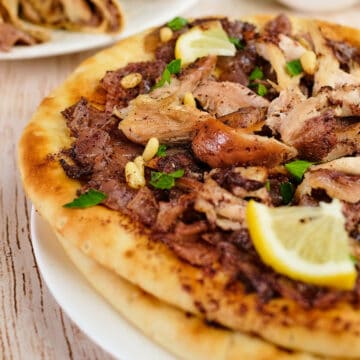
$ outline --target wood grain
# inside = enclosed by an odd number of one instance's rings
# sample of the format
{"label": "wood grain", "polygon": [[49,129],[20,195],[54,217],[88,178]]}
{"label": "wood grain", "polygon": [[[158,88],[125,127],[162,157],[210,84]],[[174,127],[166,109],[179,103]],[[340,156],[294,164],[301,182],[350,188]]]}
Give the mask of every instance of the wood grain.
{"label": "wood grain", "polygon": [[43,281],[36,263],[31,243],[29,217],[31,205],[25,197],[17,171],[16,146],[23,127],[43,97],[63,80],[81,60],[90,55],[90,52],[85,54],[30,61],[0,63],[0,116],[0,222],[0,359],[111,359],[108,355],[84,335],[67,317],[55,302]]}
{"label": "wood grain", "polygon": [[[9,62],[0,62],[0,241],[0,360],[47,359],[110,359],[112,358],[85,336],[72,321],[68,319],[56,303],[43,281],[36,263],[31,243],[29,218],[30,204],[24,195],[17,170],[16,157],[16,146],[22,129],[42,99],[55,87],[60,84],[82,59],[90,56],[93,52],[44,59]],[[202,0],[184,16],[192,17],[211,14],[222,14],[237,17],[252,13],[277,12],[285,10],[271,0],[222,0]],[[360,5],[354,8],[331,14],[322,14],[321,17],[356,26],[360,19]]]}

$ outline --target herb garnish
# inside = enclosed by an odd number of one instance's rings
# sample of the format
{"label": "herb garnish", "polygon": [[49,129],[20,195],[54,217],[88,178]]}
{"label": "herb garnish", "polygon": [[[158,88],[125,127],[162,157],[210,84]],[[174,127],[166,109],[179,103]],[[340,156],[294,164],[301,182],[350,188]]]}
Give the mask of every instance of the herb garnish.
{"label": "herb garnish", "polygon": [[73,201],[63,205],[63,207],[68,208],[86,208],[94,206],[98,204],[108,197],[107,196],[107,195],[99,191],[93,189],[89,189],[89,190],[73,200]]}
{"label": "herb garnish", "polygon": [[171,61],[166,67],[162,74],[161,79],[154,85],[152,89],[155,89],[163,86],[166,82],[171,83],[171,74],[177,74],[180,72],[181,68],[181,59],[178,59]]}
{"label": "herb garnish", "polygon": [[245,45],[239,38],[233,37],[228,37],[229,41],[239,50],[240,50],[244,49]]}
{"label": "herb garnish", "polygon": [[285,167],[290,174],[298,181],[300,182],[303,178],[304,174],[311,165],[315,164],[314,162],[310,162],[303,160],[296,160],[289,163],[285,164]]}
{"label": "herb garnish", "polygon": [[151,177],[150,184],[154,187],[160,189],[171,189],[175,184],[175,179],[180,178],[184,175],[184,171],[182,168],[171,173],[158,172],[152,171],[151,173]]}
{"label": "herb garnish", "polygon": [[167,25],[171,30],[176,31],[181,29],[188,24],[188,20],[182,17],[175,17],[175,18],[168,22]]}
{"label": "herb garnish", "polygon": [[258,67],[255,67],[255,68],[251,73],[249,77],[249,79],[250,83],[249,83],[248,87],[256,89],[257,94],[260,96],[264,96],[267,94],[268,90],[265,85],[258,82],[255,80],[260,80],[264,79],[264,74],[262,70]]}
{"label": "herb garnish", "polygon": [[266,95],[268,91],[266,87],[262,84],[259,83],[257,87],[257,94],[260,96],[264,96]]}
{"label": "herb garnish", "polygon": [[269,193],[271,189],[271,185],[269,180],[266,180],[265,185],[266,190],[267,190]]}
{"label": "herb garnish", "polygon": [[255,68],[251,73],[249,77],[250,82],[251,81],[256,80],[260,80],[264,78],[264,74],[262,70],[258,67],[255,67]]}
{"label": "herb garnish", "polygon": [[289,74],[292,77],[300,74],[304,71],[303,70],[301,63],[299,59],[297,59],[286,63],[286,69]]}
{"label": "herb garnish", "polygon": [[165,144],[161,144],[160,146],[159,144],[158,152],[157,150],[156,156],[161,157],[167,156],[166,155],[167,146]]}
{"label": "herb garnish", "polygon": [[284,182],[280,184],[280,193],[284,204],[288,204],[292,201],[294,193],[294,187],[292,183],[288,182]]}

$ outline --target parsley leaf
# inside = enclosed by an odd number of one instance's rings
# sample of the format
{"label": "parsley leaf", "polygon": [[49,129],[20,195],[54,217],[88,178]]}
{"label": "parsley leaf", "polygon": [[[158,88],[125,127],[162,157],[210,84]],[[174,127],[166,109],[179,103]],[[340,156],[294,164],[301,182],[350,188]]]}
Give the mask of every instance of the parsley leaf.
{"label": "parsley leaf", "polygon": [[175,17],[175,18],[168,22],[167,25],[171,30],[176,31],[181,29],[188,24],[188,20],[182,17]]}
{"label": "parsley leaf", "polygon": [[304,71],[303,70],[301,63],[299,59],[297,59],[286,63],[286,69],[289,74],[292,77],[300,74]]}
{"label": "parsley leaf", "polygon": [[162,157],[166,156],[166,152],[167,146],[163,144],[161,144],[158,149],[157,154],[156,152],[156,156],[161,157]]}
{"label": "parsley leaf", "polygon": [[73,200],[73,201],[63,205],[63,207],[68,208],[86,208],[94,206],[98,204],[102,201],[107,198],[107,195],[99,191],[93,189],[89,189],[89,190]]}
{"label": "parsley leaf", "polygon": [[262,70],[258,67],[255,67],[255,68],[251,73],[249,77],[250,82],[251,81],[256,80],[260,80],[264,78],[264,74]]}
{"label": "parsley leaf", "polygon": [[294,187],[292,183],[288,182],[285,182],[280,184],[280,193],[284,204],[288,204],[292,201],[294,193]]}
{"label": "parsley leaf", "polygon": [[240,50],[244,49],[245,45],[239,38],[233,37],[228,37],[229,41],[239,50]]}
{"label": "parsley leaf", "polygon": [[162,74],[161,79],[153,86],[152,90],[163,86],[166,82],[171,83],[171,74],[178,74],[181,70],[181,59],[178,59],[171,61],[166,67]]}
{"label": "parsley leaf", "polygon": [[314,162],[310,162],[303,160],[295,160],[295,161],[285,164],[285,167],[290,174],[298,181],[300,182],[303,178],[304,174],[311,165],[315,164]]}
{"label": "parsley leaf", "polygon": [[168,174],[163,172],[156,172],[152,171],[151,174],[150,184],[154,187],[160,189],[171,189],[175,184],[175,179],[177,178],[181,178],[184,174],[184,169],[180,169]]}
{"label": "parsley leaf", "polygon": [[266,87],[262,84],[258,84],[257,89],[257,94],[260,96],[264,96],[266,95],[268,91]]}
{"label": "parsley leaf", "polygon": [[271,185],[269,180],[266,180],[265,187],[268,192],[270,192],[271,188]]}

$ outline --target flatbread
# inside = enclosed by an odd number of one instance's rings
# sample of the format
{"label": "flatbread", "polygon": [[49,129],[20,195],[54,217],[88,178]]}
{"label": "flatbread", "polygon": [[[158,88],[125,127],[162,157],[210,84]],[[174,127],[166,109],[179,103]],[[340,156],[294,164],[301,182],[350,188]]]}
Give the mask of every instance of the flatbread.
{"label": "flatbread", "polygon": [[[59,163],[50,156],[71,145],[71,139],[65,121],[59,112],[77,102],[82,95],[91,101],[96,95],[94,90],[106,71],[124,66],[131,61],[143,61],[152,59],[153,55],[145,50],[144,39],[147,32],[125,40],[87,60],[78,67],[65,83],[44,99],[24,132],[19,145],[19,158],[20,170],[26,191],[41,215],[66,242],[75,246],[98,263],[160,299],[185,311],[198,315],[205,315],[208,320],[215,321],[232,329],[254,333],[273,343],[287,348],[343,358],[360,358],[360,311],[349,304],[342,303],[329,310],[303,309],[296,303],[287,299],[276,299],[261,307],[255,294],[246,295],[242,289],[224,290],[227,278],[220,272],[213,277],[204,274],[201,270],[181,261],[163,245],[149,240],[146,231],[124,215],[100,206],[78,210],[66,209],[61,206],[73,199],[80,184],[66,176]],[[292,19],[294,27],[319,26],[330,34],[345,38],[355,45],[360,46],[360,31],[319,21],[299,20]],[[263,24],[268,17],[254,17],[251,22]]]}
{"label": "flatbread", "polygon": [[64,238],[58,236],[59,241],[74,264],[91,284],[119,313],[151,339],[181,359],[216,360],[246,359],[257,360],[315,360],[321,358],[307,353],[292,352],[279,348],[257,337],[208,325],[203,319],[196,316],[192,316],[155,298],[89,258]]}

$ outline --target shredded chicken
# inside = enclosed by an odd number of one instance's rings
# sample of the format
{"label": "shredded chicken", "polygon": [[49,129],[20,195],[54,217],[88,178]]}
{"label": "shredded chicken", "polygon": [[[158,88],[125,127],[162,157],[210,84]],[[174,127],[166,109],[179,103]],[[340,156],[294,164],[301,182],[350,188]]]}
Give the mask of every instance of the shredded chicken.
{"label": "shredded chicken", "polygon": [[270,128],[276,132],[279,132],[282,125],[282,121],[287,115],[295,106],[297,104],[307,99],[301,91],[299,87],[292,87],[281,91],[278,97],[271,102],[267,114],[266,123]]}
{"label": "shredded chicken", "polygon": [[251,106],[256,107],[268,107],[270,102],[266,99],[258,95],[247,87],[240,84],[226,81],[224,82],[218,82],[211,80],[206,80],[201,82],[194,92],[195,98],[200,102],[201,106],[215,116],[223,116],[235,112],[242,108]]}
{"label": "shredded chicken", "polygon": [[173,78],[169,86],[166,85],[148,94],[139,96],[130,102],[129,106],[121,110],[119,114],[123,120],[120,122],[119,127],[128,139],[137,143],[145,144],[152,137],[157,137],[161,143],[178,143],[191,140],[194,129],[199,123],[212,118],[208,113],[197,109],[190,106],[186,106],[182,104],[184,94],[192,91],[201,80],[206,78],[211,74],[216,62],[216,58],[212,57],[208,57],[200,60],[186,70],[184,75],[178,80]]}
{"label": "shredded chicken", "polygon": [[360,86],[350,85],[345,85],[337,89],[325,88],[316,96],[306,99],[302,98],[299,92],[295,90],[288,90],[283,92],[280,97],[271,104],[266,124],[281,135],[281,139],[287,144],[293,146],[298,149],[300,156],[306,159],[318,161],[321,160],[331,160],[337,157],[349,155],[359,152],[360,148],[359,142],[360,138],[358,123],[353,124],[353,120],[349,121],[345,119],[343,121],[337,120],[337,117],[360,116]]}
{"label": "shredded chicken", "polygon": [[300,186],[297,189],[295,196],[298,201],[301,204],[307,196],[311,196],[313,189],[321,189],[325,191],[328,196],[351,203],[356,203],[360,201],[360,157],[351,157],[347,158],[343,158],[319,165],[311,167],[309,171],[305,174],[304,179]]}
{"label": "shredded chicken", "polygon": [[291,77],[286,70],[286,65],[287,61],[284,53],[279,47],[279,46],[271,42],[260,41],[256,43],[256,47],[258,54],[264,58],[269,61],[276,73],[277,77],[277,84],[276,88],[278,91],[289,88],[294,87],[299,85],[302,74],[295,76]]}
{"label": "shredded chicken", "polygon": [[246,133],[240,129],[234,129],[223,124],[219,121],[212,119],[200,125],[192,143],[192,148],[195,155],[202,161],[213,167],[223,167],[235,165],[245,165],[265,166],[272,167],[287,161],[296,156],[297,153],[295,149],[284,144],[274,139]]}
{"label": "shredded chicken", "polygon": [[291,61],[297,59],[298,59],[306,52],[306,48],[304,47],[298,42],[290,37],[283,34],[279,34],[279,46],[280,48],[283,52],[285,56],[286,61]]}
{"label": "shredded chicken", "polygon": [[228,191],[219,186],[215,181],[210,178],[207,178],[202,189],[198,193],[195,202],[195,208],[197,211],[205,213],[207,218],[210,223],[216,225],[225,230],[238,230],[245,227],[245,210],[247,202],[233,195]]}
{"label": "shredded chicken", "polygon": [[318,56],[318,68],[314,76],[314,81],[313,94],[315,95],[325,86],[330,86],[334,88],[347,84],[352,84],[356,85],[360,84],[359,70],[356,66],[348,73],[341,69],[339,61],[336,58],[332,50],[328,45],[325,38],[322,33],[321,29],[318,25],[312,24],[309,29],[316,52]]}

